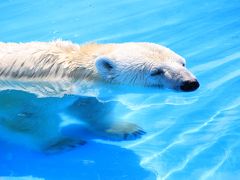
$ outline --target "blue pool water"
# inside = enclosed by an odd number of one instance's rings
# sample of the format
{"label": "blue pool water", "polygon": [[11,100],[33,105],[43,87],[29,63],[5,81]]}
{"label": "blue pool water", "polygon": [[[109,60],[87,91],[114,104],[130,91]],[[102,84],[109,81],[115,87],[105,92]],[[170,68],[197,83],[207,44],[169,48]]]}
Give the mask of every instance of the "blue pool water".
{"label": "blue pool water", "polygon": [[[87,0],[79,1],[75,0],[69,1],[65,0],[55,1],[41,0],[37,1],[25,0],[1,0],[0,5],[0,41],[8,42],[49,41],[59,38],[79,43],[94,41],[101,43],[135,41],[144,41],[158,43],[169,47],[187,59],[187,66],[198,78],[201,84],[200,90],[190,93],[178,93],[166,90],[156,91],[120,94],[113,92],[106,97],[109,102],[114,99],[117,104],[115,108],[114,117],[120,117],[127,121],[136,123],[145,129],[147,133],[143,138],[134,141],[116,142],[101,140],[90,140],[86,145],[66,152],[49,155],[39,153],[20,144],[25,140],[10,138],[12,141],[5,141],[3,137],[0,138],[0,180],[14,179],[77,180],[83,179],[88,180],[142,180],[167,179],[171,180],[190,179],[226,179],[230,180],[240,179],[240,78],[240,0],[229,1],[225,0],[202,1],[188,0],[183,1],[173,0],[137,0],[127,1]],[[56,97],[43,99],[26,92],[20,96],[26,97],[40,106],[47,103],[49,111],[47,118],[51,118],[55,107],[64,106],[73,99],[66,97],[60,98]],[[0,105],[7,94],[3,90],[0,94]],[[75,127],[70,126],[68,132],[75,132]],[[40,107],[39,111],[45,111]],[[20,106],[16,101],[16,106]]]}

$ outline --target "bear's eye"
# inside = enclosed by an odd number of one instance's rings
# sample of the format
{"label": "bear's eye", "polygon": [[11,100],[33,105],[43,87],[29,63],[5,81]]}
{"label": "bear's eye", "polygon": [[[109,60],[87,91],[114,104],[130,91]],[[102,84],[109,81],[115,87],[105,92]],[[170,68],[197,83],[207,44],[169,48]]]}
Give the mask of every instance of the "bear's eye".
{"label": "bear's eye", "polygon": [[161,69],[156,69],[151,72],[151,76],[156,76],[165,74],[163,73],[165,72]]}
{"label": "bear's eye", "polygon": [[186,64],[182,63],[182,66],[185,67],[185,65]]}

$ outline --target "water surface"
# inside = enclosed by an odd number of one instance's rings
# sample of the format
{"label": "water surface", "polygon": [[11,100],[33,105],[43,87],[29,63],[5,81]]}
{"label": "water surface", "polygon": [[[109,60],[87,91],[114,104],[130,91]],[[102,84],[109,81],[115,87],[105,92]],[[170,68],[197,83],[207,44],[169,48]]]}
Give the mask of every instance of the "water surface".
{"label": "water surface", "polygon": [[[114,116],[122,118],[127,121],[136,123],[143,127],[147,133],[142,139],[126,142],[92,141],[86,145],[71,151],[50,156],[40,154],[22,146],[2,140],[0,152],[0,177],[23,177],[31,179],[115,179],[145,179],[149,180],[156,179],[229,179],[240,179],[240,127],[239,123],[240,119],[240,59],[240,2],[236,0],[201,1],[189,0],[182,1],[172,0],[160,1],[126,0],[113,2],[92,0],[84,1],[74,0],[70,2],[66,0],[56,1],[5,0],[0,2],[0,40],[6,42],[50,41],[59,38],[79,43],[95,41],[101,43],[136,41],[144,41],[158,43],[169,47],[187,59],[187,66],[198,78],[201,84],[200,90],[190,93],[178,93],[165,90],[147,93],[142,92],[111,95],[110,99],[114,99],[121,104],[115,112]],[[62,99],[61,104],[70,101]]]}

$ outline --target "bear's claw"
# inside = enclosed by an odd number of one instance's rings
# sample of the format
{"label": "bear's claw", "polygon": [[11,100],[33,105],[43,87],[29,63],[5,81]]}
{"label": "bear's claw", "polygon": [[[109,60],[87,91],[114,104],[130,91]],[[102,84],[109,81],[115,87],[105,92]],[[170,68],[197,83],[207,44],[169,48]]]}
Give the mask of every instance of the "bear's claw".
{"label": "bear's claw", "polygon": [[123,139],[126,140],[132,140],[140,138],[142,135],[146,134],[146,132],[142,130],[140,130],[135,132],[134,132],[130,134],[128,133],[124,134]]}

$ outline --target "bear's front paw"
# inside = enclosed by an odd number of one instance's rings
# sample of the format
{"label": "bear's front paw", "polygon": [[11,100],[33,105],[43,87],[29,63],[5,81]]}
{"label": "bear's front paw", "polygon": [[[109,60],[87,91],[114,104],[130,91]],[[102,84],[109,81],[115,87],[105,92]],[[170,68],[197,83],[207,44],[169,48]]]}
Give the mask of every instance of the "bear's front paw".
{"label": "bear's front paw", "polygon": [[116,123],[112,125],[112,126],[105,130],[105,131],[107,138],[108,138],[112,140],[132,140],[140,138],[143,135],[147,133],[142,129],[142,128],[135,124],[131,123],[126,123],[127,122],[123,123]]}
{"label": "bear's front paw", "polygon": [[44,148],[43,150],[46,154],[59,153],[57,152],[67,151],[82,145],[86,144],[86,141],[78,139],[78,140],[73,139],[66,137],[62,137],[56,140],[53,140],[49,142],[48,143]]}

